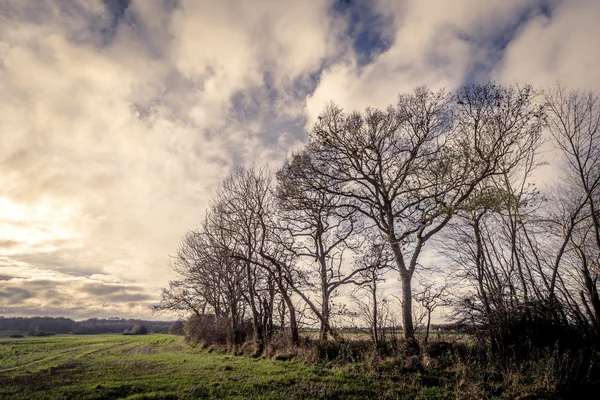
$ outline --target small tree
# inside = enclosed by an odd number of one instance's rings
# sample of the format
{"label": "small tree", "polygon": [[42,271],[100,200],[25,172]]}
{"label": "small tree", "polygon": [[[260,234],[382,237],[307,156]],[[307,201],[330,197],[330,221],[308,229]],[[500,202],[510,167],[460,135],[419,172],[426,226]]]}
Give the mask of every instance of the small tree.
{"label": "small tree", "polygon": [[381,294],[381,290],[379,284],[385,280],[384,275],[393,267],[393,257],[382,243],[376,243],[369,246],[356,261],[357,267],[362,282],[359,282],[356,292],[362,292],[367,294],[366,301],[359,299],[355,294],[354,298],[360,312],[370,325],[372,339],[378,349],[382,336],[380,330],[383,320],[381,313],[381,304],[385,299]]}
{"label": "small tree", "polygon": [[426,322],[424,343],[427,344],[428,340],[431,322],[431,316],[434,310],[440,306],[444,306],[449,304],[448,297],[448,293],[446,284],[439,284],[432,282],[421,280],[420,282],[420,289],[415,292],[415,301],[422,306],[425,311]]}

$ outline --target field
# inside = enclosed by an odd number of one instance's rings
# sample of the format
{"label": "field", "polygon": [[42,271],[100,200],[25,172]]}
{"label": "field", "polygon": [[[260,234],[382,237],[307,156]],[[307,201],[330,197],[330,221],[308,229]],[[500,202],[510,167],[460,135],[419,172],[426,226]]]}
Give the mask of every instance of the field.
{"label": "field", "polygon": [[339,366],[328,364],[309,365],[298,361],[286,361],[263,358],[238,357],[191,347],[184,343],[180,336],[158,335],[135,336],[110,335],[62,336],[14,339],[0,338],[0,399],[186,399],[207,398],[321,399],[406,398],[454,398],[451,388],[455,380],[418,372],[391,374],[383,379],[358,362]]}

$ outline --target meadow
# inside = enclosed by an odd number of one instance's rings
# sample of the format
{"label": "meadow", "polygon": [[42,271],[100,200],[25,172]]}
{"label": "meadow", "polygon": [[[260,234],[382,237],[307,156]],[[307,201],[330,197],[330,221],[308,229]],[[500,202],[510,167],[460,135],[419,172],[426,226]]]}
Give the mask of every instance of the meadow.
{"label": "meadow", "polygon": [[229,354],[190,346],[184,342],[181,336],[154,334],[135,336],[111,335],[85,335],[0,339],[0,399],[201,399],[205,398],[242,399],[252,398],[259,399],[358,399],[371,398],[418,399],[455,398],[455,376],[442,374],[438,371],[430,376],[427,371],[393,368],[394,373],[381,374],[385,365],[375,368],[364,363],[339,363],[324,362],[312,364],[297,360],[281,360],[263,357],[233,356]]}

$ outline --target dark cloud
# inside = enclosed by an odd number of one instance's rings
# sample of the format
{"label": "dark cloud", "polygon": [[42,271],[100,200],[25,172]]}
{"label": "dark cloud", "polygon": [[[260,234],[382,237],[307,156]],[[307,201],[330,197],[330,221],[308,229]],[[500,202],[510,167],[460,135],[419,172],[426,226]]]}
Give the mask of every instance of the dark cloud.
{"label": "dark cloud", "polygon": [[30,264],[42,269],[58,271],[76,277],[85,277],[102,273],[103,266],[101,261],[97,261],[86,259],[73,263],[69,261],[73,254],[78,254],[76,250],[61,249],[50,253],[44,252],[29,254],[19,254],[10,258]]}
{"label": "dark cloud", "polygon": [[132,307],[136,307],[141,302],[150,302],[150,304],[156,304],[157,296],[144,293],[125,293],[121,292],[121,293],[109,296],[108,295],[108,300],[113,302],[122,303],[133,302],[137,303],[127,303]]}
{"label": "dark cloud", "polygon": [[126,11],[129,7],[131,3],[131,0],[102,0],[102,2],[105,6],[107,11],[110,16],[110,20],[112,21],[111,25],[116,25],[119,21],[123,19]]}
{"label": "dark cloud", "polygon": [[[169,67],[160,81],[141,82],[134,86],[131,96],[131,106],[134,113],[139,119],[151,125],[158,121],[163,120],[184,124],[190,124],[190,114],[195,106],[194,100],[198,93],[204,89],[204,84],[214,72],[208,67],[204,73],[186,76],[174,67]],[[196,126],[201,130],[203,126]]]}
{"label": "dark cloud", "polygon": [[60,285],[64,285],[64,281],[55,280],[51,279],[30,279],[32,280],[27,280],[15,281],[22,285],[34,288],[36,290],[42,290],[54,294],[58,293],[53,288]]}
{"label": "dark cloud", "polygon": [[138,286],[113,284],[101,282],[93,282],[91,283],[86,283],[82,286],[81,290],[85,293],[89,295],[98,296],[107,296],[111,297],[116,294],[121,294],[129,292],[139,292],[144,289]]}
{"label": "dark cloud", "polygon": [[4,298],[9,303],[17,304],[20,302],[33,297],[34,296],[31,291],[24,289],[16,287],[3,287],[0,283],[0,298]]}
{"label": "dark cloud", "polygon": [[74,279],[13,279],[0,282],[0,313],[7,315],[33,315],[66,316],[81,318],[93,316],[101,317],[112,316],[120,316],[127,317],[139,315],[150,316],[150,306],[158,301],[157,295],[140,286],[134,285],[109,283],[87,279],[78,278]]}
{"label": "dark cloud", "polygon": [[57,251],[49,254],[45,253],[21,254],[17,256],[13,256],[12,258],[29,264],[37,265],[38,267],[56,270],[60,271],[65,265],[65,260],[60,256],[65,254],[61,251]]}

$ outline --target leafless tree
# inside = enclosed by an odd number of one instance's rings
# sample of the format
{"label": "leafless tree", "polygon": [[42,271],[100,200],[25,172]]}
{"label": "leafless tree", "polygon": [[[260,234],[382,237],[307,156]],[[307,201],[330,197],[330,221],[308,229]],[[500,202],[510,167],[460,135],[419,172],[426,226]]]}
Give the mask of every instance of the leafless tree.
{"label": "leafless tree", "polygon": [[226,318],[229,322],[229,343],[234,344],[240,344],[239,328],[243,321],[246,307],[243,296],[245,277],[241,263],[229,257],[225,249],[216,245],[204,231],[188,231],[182,240],[173,261],[172,268],[178,279],[170,281],[168,288],[164,288],[160,304],[154,307],[155,311],[175,311],[192,312],[197,316],[212,313],[217,318]]}
{"label": "leafless tree", "polygon": [[[393,265],[393,257],[383,243],[373,241],[366,245],[365,249],[360,257],[356,260],[357,270],[362,281],[358,283],[355,293],[353,297],[362,317],[366,319],[370,326],[372,339],[375,345],[378,349],[382,338],[381,330],[385,321],[382,315],[381,303],[385,301],[380,288],[380,283],[384,281],[386,273],[390,271]],[[365,292],[367,295],[367,300],[365,301],[358,297],[358,292]]]}
{"label": "leafless tree", "polygon": [[518,168],[487,178],[457,211],[459,217],[448,231],[446,253],[458,268],[461,283],[465,284],[460,297],[462,303],[455,309],[476,326],[486,327],[486,337],[492,336],[492,346],[499,350],[507,339],[512,347],[522,338],[514,336],[516,326],[526,329],[538,329],[542,326],[555,329],[556,333],[536,332],[540,341],[545,333],[551,342],[562,336],[567,336],[574,330],[583,335],[597,335],[599,331],[600,301],[598,294],[600,243],[598,232],[598,210],[600,186],[600,97],[594,94],[568,91],[562,86],[545,90],[544,94],[545,124],[558,151],[555,167],[560,178],[559,184],[544,196],[532,186],[530,176],[539,162],[534,152],[521,159]]}
{"label": "leafless tree", "polygon": [[327,106],[314,127],[303,155],[308,175],[326,177],[312,181],[316,190],[338,195],[346,200],[343,206],[352,207],[381,231],[393,253],[403,287],[403,325],[405,337],[414,341],[414,330],[412,318],[412,279],[425,244],[449,222],[457,208],[468,199],[482,181],[514,167],[536,143],[540,133],[539,111],[533,102],[534,93],[531,88],[506,88],[489,85],[463,87],[453,97],[443,92],[433,93],[425,88],[419,88],[411,95],[401,95],[395,108],[390,107],[386,110],[368,109],[363,113],[346,114],[334,105]]}
{"label": "leafless tree", "polygon": [[[310,182],[320,177],[307,176],[302,165],[304,161],[302,155],[298,154],[287,160],[277,174],[278,183],[276,193],[280,213],[279,218],[279,227],[293,237],[291,250],[309,266],[301,276],[306,281],[304,287],[317,289],[320,296],[318,303],[311,301],[304,291],[297,291],[317,316],[320,322],[320,339],[325,340],[329,331],[334,334],[331,323],[331,304],[332,296],[345,285],[360,283],[355,279],[365,267],[350,268],[344,257],[345,252],[352,249],[354,243],[350,243],[352,237],[360,233],[360,221],[357,221],[354,209],[341,206],[341,198],[328,192],[314,190]],[[294,288],[300,288],[297,283]]]}
{"label": "leafless tree", "polygon": [[[549,110],[548,117],[548,126],[554,142],[560,153],[559,165],[563,174],[563,180],[568,188],[567,192],[563,191],[563,217],[560,225],[563,229],[563,239],[561,255],[572,256],[568,261],[578,269],[582,289],[579,296],[586,315],[594,328],[596,334],[600,334],[600,297],[598,291],[600,276],[599,266],[600,262],[600,96],[595,93],[587,93],[566,90],[562,85],[545,90],[545,98]],[[557,283],[560,285],[559,262],[558,258],[551,280],[551,294],[553,294]]]}
{"label": "leafless tree", "polygon": [[505,333],[514,321],[532,317],[528,314],[535,307],[539,308],[544,305],[549,286],[549,266],[551,262],[551,246],[544,246],[548,225],[540,211],[545,203],[544,199],[529,181],[536,164],[530,161],[536,159],[533,153],[530,158],[524,159],[517,173],[505,174],[487,180],[457,212],[457,217],[449,226],[443,238],[442,251],[452,262],[456,302],[454,315],[469,322],[471,326],[484,328],[483,337],[492,338],[494,349],[501,345]]}
{"label": "leafless tree", "polygon": [[446,284],[441,284],[423,279],[419,283],[419,288],[415,293],[415,301],[422,306],[425,311],[426,322],[424,343],[427,344],[429,336],[432,314],[438,307],[449,305],[448,296],[448,288]]}
{"label": "leafless tree", "polygon": [[273,296],[266,302],[256,302],[256,279],[258,273],[265,275],[267,282],[271,282],[270,293],[280,295],[286,306],[292,342],[296,344],[299,340],[295,306],[291,297],[291,288],[294,282],[294,270],[295,256],[288,251],[289,246],[286,242],[292,240],[276,229],[276,204],[272,191],[272,178],[268,170],[251,167],[235,169],[223,182],[217,191],[213,208],[218,211],[220,218],[211,220],[214,231],[225,232],[232,240],[231,257],[244,262],[249,276],[248,283],[249,302],[253,311],[253,322],[255,326],[257,351],[262,351],[264,340],[258,309],[262,306],[268,309],[267,325],[272,327]]}

